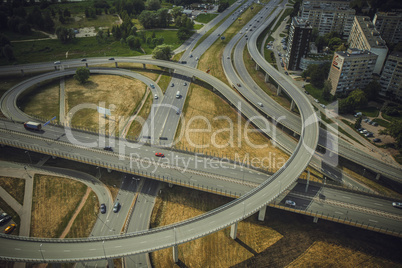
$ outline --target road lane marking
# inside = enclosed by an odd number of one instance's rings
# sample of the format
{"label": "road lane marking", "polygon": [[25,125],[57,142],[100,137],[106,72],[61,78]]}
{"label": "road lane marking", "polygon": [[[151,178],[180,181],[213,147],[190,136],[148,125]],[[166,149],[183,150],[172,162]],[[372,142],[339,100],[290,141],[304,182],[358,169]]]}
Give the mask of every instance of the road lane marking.
{"label": "road lane marking", "polygon": [[351,198],[346,196],[342,196],[342,197],[347,199],[351,199]]}
{"label": "road lane marking", "polygon": [[335,211],[334,213],[338,214],[342,214],[344,213]]}
{"label": "road lane marking", "polygon": [[15,248],[15,250],[22,250],[19,248]]}
{"label": "road lane marking", "polygon": [[148,241],[142,241],[139,243],[143,244],[141,243],[146,243]]}
{"label": "road lane marking", "polygon": [[379,206],[383,206],[383,205],[378,203],[374,203],[374,204]]}
{"label": "road lane marking", "polygon": [[370,222],[378,223],[378,221],[369,219]]}
{"label": "road lane marking", "polygon": [[63,250],[63,252],[71,252],[71,250]]}

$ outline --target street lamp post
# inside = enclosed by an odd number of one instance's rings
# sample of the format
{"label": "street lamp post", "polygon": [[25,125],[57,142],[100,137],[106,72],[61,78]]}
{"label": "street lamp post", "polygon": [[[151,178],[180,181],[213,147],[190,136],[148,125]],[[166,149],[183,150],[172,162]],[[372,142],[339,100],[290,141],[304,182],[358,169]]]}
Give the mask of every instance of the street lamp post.
{"label": "street lamp post", "polygon": [[32,165],[32,161],[29,151],[25,151],[25,154],[27,154],[29,158],[30,162],[31,166]]}

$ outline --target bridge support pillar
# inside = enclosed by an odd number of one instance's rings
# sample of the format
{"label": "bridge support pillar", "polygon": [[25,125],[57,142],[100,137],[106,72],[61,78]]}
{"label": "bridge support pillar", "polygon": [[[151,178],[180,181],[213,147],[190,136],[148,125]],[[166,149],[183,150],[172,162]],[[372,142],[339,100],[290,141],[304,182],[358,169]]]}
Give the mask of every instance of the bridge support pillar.
{"label": "bridge support pillar", "polygon": [[265,81],[266,83],[269,82],[269,76],[266,72],[265,74]]}
{"label": "bridge support pillar", "polygon": [[146,64],[143,64],[143,69],[146,69]]}
{"label": "bridge support pillar", "polygon": [[279,84],[277,90],[277,95],[279,96],[282,90]]}
{"label": "bridge support pillar", "polygon": [[258,71],[259,70],[259,66],[256,62],[255,69],[256,70]]}
{"label": "bridge support pillar", "polygon": [[267,206],[263,206],[259,211],[258,218],[259,221],[264,221],[265,216],[266,214],[266,210]]}
{"label": "bridge support pillar", "polygon": [[21,75],[24,76],[24,71],[25,70],[21,69]]}
{"label": "bridge support pillar", "polygon": [[236,239],[237,236],[238,222],[235,223],[231,225],[230,236],[232,239]]}
{"label": "bridge support pillar", "polygon": [[108,259],[108,268],[114,268],[114,264],[113,259]]}
{"label": "bridge support pillar", "polygon": [[107,172],[110,173],[112,172],[112,170],[108,168],[107,167]]}
{"label": "bridge support pillar", "polygon": [[192,80],[193,82],[197,79],[196,78],[195,76],[192,76]]}
{"label": "bridge support pillar", "polygon": [[85,63],[86,67],[87,69],[88,67],[88,63]]}
{"label": "bridge support pillar", "polygon": [[317,223],[318,221],[318,217],[314,217],[313,220],[314,223]]}
{"label": "bridge support pillar", "polygon": [[177,263],[178,261],[178,246],[176,245],[174,246],[173,247],[173,257],[174,263]]}
{"label": "bridge support pillar", "polygon": [[169,187],[172,188],[173,186],[173,184],[171,183],[169,183]]}
{"label": "bridge support pillar", "polygon": [[57,157],[56,156],[52,156],[52,159],[57,159]]}
{"label": "bridge support pillar", "polygon": [[295,108],[295,103],[293,99],[292,99],[290,107],[290,109],[292,112]]}
{"label": "bridge support pillar", "polygon": [[169,73],[172,74],[173,70],[174,69],[169,69]]}
{"label": "bridge support pillar", "polygon": [[375,179],[378,180],[380,179],[381,175],[379,172],[378,174],[377,174]]}
{"label": "bridge support pillar", "polygon": [[115,67],[118,68],[118,62],[115,62]]}
{"label": "bridge support pillar", "polygon": [[311,171],[307,170],[307,182],[305,190],[306,193],[308,191],[309,181],[310,176],[310,172]]}

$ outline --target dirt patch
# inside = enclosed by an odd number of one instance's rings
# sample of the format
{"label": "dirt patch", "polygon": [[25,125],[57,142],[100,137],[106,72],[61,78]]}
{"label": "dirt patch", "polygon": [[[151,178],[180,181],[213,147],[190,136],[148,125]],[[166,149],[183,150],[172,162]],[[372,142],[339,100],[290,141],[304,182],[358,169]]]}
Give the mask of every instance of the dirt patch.
{"label": "dirt patch", "polygon": [[[105,124],[105,130],[110,132],[115,130],[114,125],[122,128],[145,94],[146,85],[140,81],[119,76],[107,75],[91,75],[89,82],[82,85],[72,78],[66,79],[67,112],[78,105],[83,104],[83,108],[73,115],[72,120],[72,125],[94,129],[98,129],[99,125]],[[105,120],[103,115],[97,113],[96,106],[111,109],[112,116],[108,116]],[[92,107],[89,105],[95,106],[95,109]]]}

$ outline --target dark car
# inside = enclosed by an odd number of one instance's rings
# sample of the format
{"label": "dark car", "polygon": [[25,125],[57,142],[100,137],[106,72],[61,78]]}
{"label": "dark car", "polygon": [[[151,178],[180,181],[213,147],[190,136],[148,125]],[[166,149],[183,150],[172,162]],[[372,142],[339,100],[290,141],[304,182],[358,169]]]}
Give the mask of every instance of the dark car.
{"label": "dark car", "polygon": [[109,60],[115,60],[114,57],[110,57],[112,58],[109,58]]}
{"label": "dark car", "polygon": [[104,150],[113,152],[113,148],[109,146],[105,146],[107,147],[104,147]]}
{"label": "dark car", "polygon": [[288,72],[286,71],[285,70],[285,74],[288,75]]}
{"label": "dark car", "polygon": [[12,217],[9,215],[6,216],[1,219],[0,220],[0,226],[6,225],[5,224],[9,221],[10,221]]}
{"label": "dark car", "polygon": [[103,202],[100,206],[100,212],[103,214],[107,213],[106,212],[106,206]]}
{"label": "dark car", "polygon": [[87,58],[84,58],[80,60],[83,62],[88,61],[85,59]]}
{"label": "dark car", "polygon": [[381,139],[377,138],[373,139],[374,142],[381,142]]}
{"label": "dark car", "polygon": [[120,209],[120,204],[121,203],[117,202],[114,204],[113,211],[115,213],[117,213]]}

